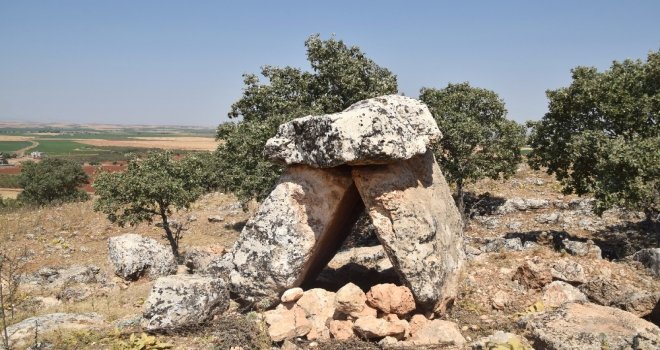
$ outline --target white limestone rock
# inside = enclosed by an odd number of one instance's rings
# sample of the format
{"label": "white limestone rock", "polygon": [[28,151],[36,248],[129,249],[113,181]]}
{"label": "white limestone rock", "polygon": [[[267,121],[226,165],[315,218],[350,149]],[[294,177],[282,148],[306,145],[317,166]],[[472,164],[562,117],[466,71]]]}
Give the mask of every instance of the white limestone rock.
{"label": "white limestone rock", "polygon": [[316,167],[333,167],[345,164],[351,165],[380,164],[409,159],[427,152],[429,144],[441,138],[441,133],[427,106],[418,100],[398,95],[387,95],[357,102],[342,112],[328,115],[302,117],[281,125],[276,136],[268,140],[263,154],[274,161],[287,164],[304,164]]}
{"label": "white limestone rock", "polygon": [[109,257],[115,269],[115,274],[127,280],[136,280],[146,273],[152,279],[173,274],[177,272],[177,264],[173,253],[170,248],[157,242],[156,240],[136,234],[126,234],[109,238],[108,243]]}

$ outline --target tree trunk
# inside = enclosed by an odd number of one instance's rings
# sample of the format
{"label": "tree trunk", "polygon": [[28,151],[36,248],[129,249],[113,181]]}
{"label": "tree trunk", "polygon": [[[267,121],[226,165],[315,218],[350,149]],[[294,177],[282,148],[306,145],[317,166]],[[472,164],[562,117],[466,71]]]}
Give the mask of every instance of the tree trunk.
{"label": "tree trunk", "polygon": [[173,253],[178,263],[179,260],[178,243],[174,236],[174,235],[169,225],[167,214],[165,210],[161,208],[160,213],[163,225],[163,229],[165,230],[166,236],[170,244]]}

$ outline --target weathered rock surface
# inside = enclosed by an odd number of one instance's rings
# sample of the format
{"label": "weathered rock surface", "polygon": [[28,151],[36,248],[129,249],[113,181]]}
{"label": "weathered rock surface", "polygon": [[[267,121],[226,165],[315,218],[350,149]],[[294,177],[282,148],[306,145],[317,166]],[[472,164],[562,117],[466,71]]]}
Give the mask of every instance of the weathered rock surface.
{"label": "weathered rock surface", "polygon": [[416,332],[412,333],[410,339],[399,343],[401,345],[408,346],[429,345],[442,344],[447,345],[451,344],[460,346],[467,342],[460,332],[457,324],[449,321],[435,319],[427,322],[423,325]]}
{"label": "weathered rock surface", "polygon": [[602,251],[593,241],[589,240],[585,242],[576,241],[565,239],[562,242],[563,249],[564,249],[569,253],[573,255],[580,256],[585,256],[593,258],[602,258]]}
{"label": "weathered rock surface", "polygon": [[114,267],[116,275],[128,280],[133,280],[137,279],[146,273],[150,278],[154,279],[176,273],[177,269],[177,264],[174,256],[170,248],[160,244],[156,240],[136,234],[126,234],[121,236],[111,237],[108,241],[109,257]]}
{"label": "weathered rock surface", "polygon": [[331,320],[329,323],[329,330],[331,335],[333,339],[346,340],[354,337],[355,335],[353,329],[353,322],[349,320]]}
{"label": "weathered rock surface", "polygon": [[349,283],[337,291],[334,302],[336,310],[347,315],[356,314],[362,311],[366,307],[365,303],[367,299],[365,294],[359,287],[352,283]]}
{"label": "weathered rock surface", "polygon": [[379,284],[371,288],[366,295],[366,299],[368,304],[386,314],[396,314],[400,316],[403,316],[415,310],[415,301],[410,289],[404,286],[398,286],[391,284]]}
{"label": "weathered rock surface", "polygon": [[276,342],[306,335],[310,332],[312,325],[306,318],[304,310],[295,304],[287,305],[281,304],[273,310],[268,311],[264,314],[266,322],[268,326],[268,333],[271,339]]}
{"label": "weathered rock surface", "polygon": [[658,349],[660,345],[660,329],[652,323],[639,318],[632,314],[615,308],[601,306],[590,303],[568,303],[557,309],[552,311],[530,315],[520,320],[520,324],[526,328],[528,338],[534,342],[535,348],[554,350],[567,349],[601,350],[606,347],[610,349]]}
{"label": "weathered rock surface", "polygon": [[268,304],[278,300],[281,293],[290,288],[303,285],[308,278],[314,278],[333,256],[343,241],[360,210],[361,204],[349,171],[345,169],[317,169],[306,166],[292,166],[286,170],[271,193],[264,201],[254,217],[247,222],[238,240],[222,260],[223,264],[222,268],[229,277],[230,289],[246,301],[263,301]]}
{"label": "weathered rock surface", "polygon": [[223,246],[215,245],[205,247],[196,247],[190,249],[186,252],[184,262],[190,273],[195,273],[204,274],[208,273],[209,266],[215,261],[221,259],[226,250]]}
{"label": "weathered rock surface", "polygon": [[12,348],[21,348],[29,344],[34,341],[35,329],[38,329],[39,336],[55,330],[71,331],[75,331],[95,329],[100,329],[108,326],[100,315],[94,313],[76,314],[70,313],[53,313],[29,318],[8,327],[7,328],[7,333],[9,337]]}
{"label": "weathered rock surface", "polygon": [[551,270],[537,259],[531,259],[526,261],[520,266],[518,268],[512,279],[519,282],[522,285],[530,289],[540,289],[552,282],[552,277]]}
{"label": "weathered rock surface", "polygon": [[229,307],[229,294],[225,281],[219,278],[204,277],[192,275],[178,275],[158,278],[155,283],[148,298],[145,303],[143,316],[146,322],[146,330],[166,330],[199,324],[209,320],[215,315],[223,312]]}
{"label": "weathered rock surface", "polygon": [[652,274],[656,277],[660,277],[660,248],[646,248],[648,249],[643,249],[635,253],[632,258],[633,260],[641,262],[644,266],[648,268]]}
{"label": "weathered rock surface", "polygon": [[560,306],[565,303],[578,301],[585,302],[587,301],[587,297],[579,290],[566,282],[560,281],[554,281],[544,287],[542,299],[545,307],[555,308]]}
{"label": "weathered rock surface", "polygon": [[412,159],[391,164],[353,167],[353,175],[356,185],[372,219],[378,236],[395,269],[412,292],[419,306],[425,309],[442,313],[457,294],[458,276],[464,260],[462,221],[444,178],[431,152]]}
{"label": "weathered rock surface", "polygon": [[551,270],[551,274],[553,279],[567,282],[572,283],[581,284],[587,281],[586,275],[583,267],[579,263],[566,259],[560,260],[553,264]]}
{"label": "weathered rock surface", "polygon": [[381,164],[399,160],[404,160],[426,153],[430,143],[440,138],[441,134],[433,117],[426,105],[417,100],[407,97],[395,95],[387,95],[357,102],[342,112],[328,115],[303,117],[281,125],[276,136],[267,141],[264,153],[270,160],[287,164],[304,164],[316,167],[333,167],[345,164],[354,165]]}
{"label": "weathered rock surface", "polygon": [[306,337],[311,340],[318,339],[329,339],[330,335],[330,331],[328,328],[328,321],[333,318],[335,311],[335,300],[336,294],[332,292],[317,288],[315,288],[304,292],[301,298],[295,304],[304,311],[304,314],[310,324],[310,329]]}
{"label": "weathered rock surface", "polygon": [[492,335],[480,339],[470,344],[473,350],[533,350],[533,348],[527,344],[523,338],[515,334],[501,331],[495,331]]}
{"label": "weathered rock surface", "polygon": [[296,288],[292,288],[285,291],[280,298],[281,302],[285,303],[290,302],[294,302],[300,299],[304,294],[303,288],[297,287]]}
{"label": "weathered rock surface", "polygon": [[404,320],[397,320],[389,321],[385,319],[372,316],[365,316],[356,320],[353,326],[354,331],[358,334],[369,339],[386,337],[387,336],[391,336],[399,339],[404,337],[409,330],[408,322]]}

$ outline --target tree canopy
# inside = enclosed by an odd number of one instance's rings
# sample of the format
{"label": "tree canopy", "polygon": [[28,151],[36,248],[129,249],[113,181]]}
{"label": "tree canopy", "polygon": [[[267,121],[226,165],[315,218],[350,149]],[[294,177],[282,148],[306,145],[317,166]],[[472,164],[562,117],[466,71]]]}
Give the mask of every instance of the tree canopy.
{"label": "tree canopy", "polygon": [[649,54],[646,63],[639,60],[627,60],[613,63],[609,70],[600,73],[594,67],[577,67],[572,70],[572,82],[569,86],[546,92],[549,102],[549,110],[540,122],[530,123],[532,130],[530,141],[533,150],[529,156],[529,164],[536,169],[546,167],[548,174],[554,174],[563,183],[565,193],[587,194],[592,193],[596,200],[596,212],[601,213],[608,208],[618,206],[645,211],[648,218],[657,221],[660,210],[660,106],[660,50]]}
{"label": "tree canopy", "polygon": [[358,47],[346,45],[343,41],[332,38],[323,41],[317,34],[306,39],[307,58],[311,66],[312,71],[304,71],[299,68],[264,66],[260,74],[267,80],[263,84],[256,74],[245,74],[243,96],[232,105],[228,118],[241,120],[222,124],[217,129],[217,138],[222,141],[216,152],[218,169],[217,187],[235,193],[241,201],[245,202],[251,199],[262,199],[268,194],[276,179],[281,174],[282,168],[265,160],[262,154],[267,139],[275,135],[278,126],[282,123],[305,115],[333,113],[341,111],[358,101],[380,95],[397,93],[397,78],[388,70],[379,66],[364,55]]}
{"label": "tree canopy", "polygon": [[436,145],[434,151],[436,158],[449,182],[456,184],[459,210],[464,211],[463,198],[463,185],[487,177],[495,179],[514,175],[517,165],[522,160],[521,149],[525,141],[525,129],[513,121],[506,119],[507,112],[504,103],[495,92],[485,89],[473,87],[466,83],[450,84],[443,89],[421,88],[420,99],[427,104],[443,134],[442,138]]}
{"label": "tree canopy", "polygon": [[18,178],[19,184],[23,189],[18,198],[21,201],[28,203],[39,205],[53,204],[85,200],[90,197],[80,187],[89,182],[89,177],[84,171],[82,165],[74,161],[58,158],[47,158],[37,163],[29,161],[22,164],[21,173]]}
{"label": "tree canopy", "polygon": [[113,173],[109,172],[100,173],[93,184],[98,197],[94,205],[94,210],[106,214],[109,220],[123,227],[127,224],[134,225],[144,222],[152,222],[154,217],[158,217],[162,222],[166,236],[175,255],[178,257],[179,227],[173,227],[170,218],[173,209],[180,209],[187,208],[204,192],[203,165],[203,160],[193,155],[180,160],[174,160],[170,152],[151,152],[143,159],[134,158],[129,161],[126,171]]}

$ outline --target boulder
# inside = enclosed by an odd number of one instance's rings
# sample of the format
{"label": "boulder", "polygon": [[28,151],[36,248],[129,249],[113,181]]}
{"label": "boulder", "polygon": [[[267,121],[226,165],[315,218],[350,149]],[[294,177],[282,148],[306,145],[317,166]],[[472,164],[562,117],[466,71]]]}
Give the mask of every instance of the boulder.
{"label": "boulder", "polygon": [[464,345],[466,341],[462,335],[457,324],[453,322],[436,319],[427,322],[419,328],[416,332],[412,333],[409,339],[400,343],[400,345],[407,346],[432,345],[441,344],[448,345],[450,344],[460,346]]}
{"label": "boulder", "polygon": [[660,330],[657,326],[630,313],[614,308],[596,305],[591,303],[567,303],[557,309],[546,312],[533,314],[522,318],[519,322],[521,326],[525,328],[528,339],[534,342],[536,348],[552,350],[568,349],[601,350],[605,348],[612,349],[658,349],[660,345]]}
{"label": "boulder", "polygon": [[195,247],[186,251],[184,261],[185,265],[191,273],[207,274],[209,271],[209,266],[211,266],[214,261],[221,259],[226,251],[225,247],[220,245],[213,245],[206,247]]}
{"label": "boulder", "polygon": [[649,269],[652,274],[656,277],[660,277],[660,248],[647,248],[639,251],[635,253],[632,257],[633,260],[642,263],[645,267]]}
{"label": "boulder", "polygon": [[410,289],[404,286],[397,286],[393,284],[380,284],[372,287],[366,295],[366,299],[368,304],[386,314],[395,314],[401,316],[403,316],[415,310],[415,301]]}
{"label": "boulder", "polygon": [[354,180],[375,227],[377,235],[392,263],[406,286],[410,288],[418,305],[425,310],[443,313],[456,296],[458,287],[458,277],[464,262],[462,219],[455,205],[448,186],[430,151],[425,154],[408,160],[385,165],[377,165],[353,167]]}
{"label": "boulder", "polygon": [[336,310],[345,314],[345,315],[349,315],[361,312],[366,306],[366,295],[359,287],[352,283],[349,283],[337,291],[334,302]]}
{"label": "boulder", "polygon": [[145,303],[143,316],[145,320],[147,330],[167,330],[188,327],[200,324],[225,311],[229,305],[229,295],[225,281],[219,278],[206,277],[191,275],[177,275],[158,278],[155,283],[148,298]]}
{"label": "boulder", "polygon": [[585,242],[569,240],[570,239],[564,239],[562,242],[562,246],[564,250],[572,255],[579,256],[584,256],[598,259],[602,258],[602,252],[600,248],[591,240]]}
{"label": "boulder", "polygon": [[544,306],[552,308],[558,307],[565,303],[580,301],[587,302],[587,297],[579,290],[566,282],[560,281],[554,281],[544,287],[542,299]]}
{"label": "boulder", "polygon": [[551,270],[551,274],[553,279],[563,281],[570,283],[581,284],[586,282],[587,280],[584,269],[579,263],[566,259],[560,260],[553,264]]}
{"label": "boulder", "polygon": [[306,318],[304,310],[295,304],[285,305],[287,304],[280,304],[273,310],[267,311],[264,315],[268,328],[267,332],[272,341],[277,342],[298,337],[303,336],[309,333],[312,327],[310,322]]}
{"label": "boulder", "polygon": [[537,259],[531,259],[526,261],[520,266],[518,268],[511,280],[517,281],[522,285],[529,289],[540,289],[552,282],[552,277],[550,269]]}
{"label": "boulder", "polygon": [[289,289],[285,291],[282,295],[280,299],[282,303],[294,302],[300,299],[304,294],[304,292],[302,288],[297,287],[295,288]]}
{"label": "boulder", "polygon": [[346,340],[355,337],[353,329],[353,322],[349,320],[331,320],[329,323],[329,330],[331,335],[333,339],[342,340]]}
{"label": "boulder", "polygon": [[369,339],[380,338],[391,336],[400,339],[404,337],[409,331],[409,326],[407,321],[403,320],[388,321],[388,320],[371,316],[365,316],[356,320],[353,326],[354,331],[361,336]]}
{"label": "boulder", "polygon": [[159,244],[156,240],[136,234],[126,234],[109,238],[108,243],[109,257],[114,267],[115,274],[127,280],[136,280],[146,273],[152,279],[173,274],[177,272],[177,264],[174,255],[169,247]]}
{"label": "boulder", "polygon": [[316,167],[335,167],[343,164],[356,165],[389,163],[393,161],[409,159],[427,152],[429,144],[440,138],[441,134],[433,117],[427,106],[417,100],[405,96],[387,95],[357,102],[342,112],[328,115],[302,117],[280,125],[276,136],[267,141],[264,151],[264,155],[274,161],[287,164],[304,164]]}
{"label": "boulder", "polygon": [[350,230],[351,226],[359,214],[362,205],[350,175],[350,171],[346,169],[317,169],[306,166],[292,166],[285,171],[271,193],[263,202],[255,215],[245,225],[238,240],[222,260],[221,273],[228,275],[231,290],[246,302],[263,302],[262,307],[267,307],[279,300],[279,295],[285,290],[310,283],[334,255]]}
{"label": "boulder", "polygon": [[308,319],[310,327],[307,337],[309,340],[320,339],[329,339],[330,333],[328,326],[328,321],[332,319],[335,313],[335,293],[318,288],[315,288],[304,292],[300,299],[296,300],[296,305],[302,309],[306,318]]}
{"label": "boulder", "polygon": [[7,333],[9,337],[9,343],[12,349],[18,348],[22,348],[34,342],[36,331],[40,336],[56,330],[67,331],[98,330],[108,327],[103,317],[95,313],[73,314],[75,313],[53,313],[29,318],[7,327]]}

